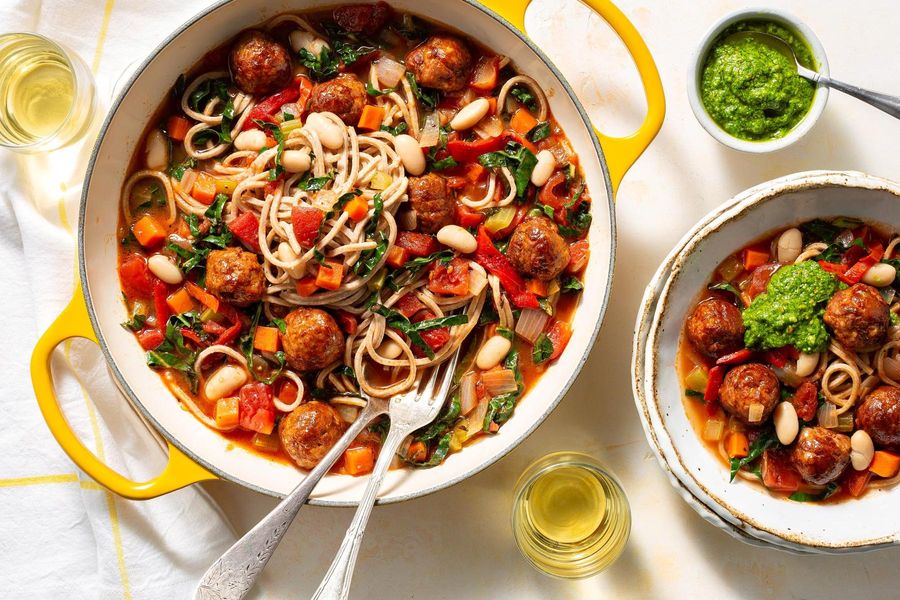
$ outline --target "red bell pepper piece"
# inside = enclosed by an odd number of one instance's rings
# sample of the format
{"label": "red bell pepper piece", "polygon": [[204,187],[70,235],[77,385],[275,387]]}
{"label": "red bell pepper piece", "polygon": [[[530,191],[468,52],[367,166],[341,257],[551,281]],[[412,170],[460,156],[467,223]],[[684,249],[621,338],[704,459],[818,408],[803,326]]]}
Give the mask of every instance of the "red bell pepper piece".
{"label": "red bell pepper piece", "polygon": [[231,233],[243,243],[257,252],[261,251],[258,237],[259,221],[255,214],[248,212],[244,212],[227,224]]}
{"label": "red bell pepper piece", "polygon": [[507,293],[511,302],[517,307],[537,309],[539,306],[536,295],[527,289],[524,281],[520,274],[513,268],[507,257],[497,250],[483,225],[478,228],[477,240],[478,244],[473,259],[491,273],[497,276],[503,288]]}
{"label": "red bell pepper piece", "polygon": [[786,346],[781,348],[773,349],[765,351],[763,355],[763,360],[768,363],[777,368],[781,368],[785,367],[790,359],[796,360],[799,356],[799,352],[792,346]]}
{"label": "red bell pepper piece", "polygon": [[432,236],[420,233],[406,231],[402,231],[398,233],[396,240],[396,245],[408,251],[411,255],[419,257],[425,257],[437,251],[439,247],[437,240]]}
{"label": "red bell pepper piece", "polygon": [[278,92],[265,98],[253,107],[241,130],[260,129],[255,120],[275,123],[274,114],[284,104],[295,102],[304,108],[311,93],[312,84],[309,79],[302,77],[297,77],[289,86]]}
{"label": "red bell pepper piece", "polygon": [[164,333],[158,329],[154,328],[145,328],[138,332],[137,336],[139,343],[144,350],[152,350],[156,348],[164,341],[165,337]]}
{"label": "red bell pepper piece", "polygon": [[463,163],[476,162],[481,155],[486,153],[498,151],[504,148],[508,141],[513,139],[510,134],[506,133],[497,136],[469,142],[460,140],[449,140],[447,146],[447,152],[459,163]]}
{"label": "red bell pepper piece", "polygon": [[240,320],[237,320],[220,335],[215,341],[215,345],[226,345],[237,339],[242,327]]}
{"label": "red bell pepper piece", "polygon": [[153,290],[153,298],[158,329],[164,333],[167,321],[171,315],[171,310],[167,302],[168,286],[161,280],[155,278]]}
{"label": "red bell pepper piece", "polygon": [[884,252],[884,248],[879,244],[870,247],[869,254],[861,258],[842,275],[837,275],[840,279],[849,285],[853,285],[859,282],[868,270],[882,259]]}
{"label": "red bell pepper piece", "polygon": [[455,223],[464,228],[467,228],[480,225],[486,218],[483,212],[476,211],[462,204],[457,203],[455,210]]}
{"label": "red bell pepper piece", "polygon": [[706,388],[704,392],[704,398],[707,408],[707,413],[711,415],[715,414],[718,404],[719,390],[724,380],[725,371],[725,367],[721,365],[717,365],[708,371],[708,379]]}
{"label": "red bell pepper piece", "polygon": [[716,365],[735,365],[745,363],[753,356],[753,352],[746,348],[745,348],[721,357],[716,361]]}
{"label": "red bell pepper piece", "polygon": [[202,346],[202,341],[198,335],[191,329],[183,326],[180,330],[181,333],[184,338],[192,342],[198,346]]}

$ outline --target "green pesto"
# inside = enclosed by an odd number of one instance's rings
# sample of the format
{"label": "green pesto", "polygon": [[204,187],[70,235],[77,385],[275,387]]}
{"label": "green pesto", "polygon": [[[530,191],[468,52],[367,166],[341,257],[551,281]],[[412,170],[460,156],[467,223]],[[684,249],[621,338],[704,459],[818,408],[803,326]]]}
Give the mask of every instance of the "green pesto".
{"label": "green pesto", "polygon": [[828,343],[828,335],[823,320],[825,306],[834,293],[843,287],[835,276],[825,271],[815,261],[808,261],[795,265],[782,266],[772,277],[765,293],[759,294],[742,314],[745,327],[745,343],[748,348],[771,349],[792,345],[802,352],[812,353],[822,351]]}
{"label": "green pesto", "polygon": [[770,45],[764,36],[753,36],[751,32],[763,32],[779,37],[791,47],[801,64],[815,70],[816,66],[810,49],[800,37],[788,29],[773,22],[748,21],[738,23],[725,30],[714,43],[705,63],[701,79],[701,99],[711,118],[728,133],[738,138],[753,141],[763,141],[783,137],[809,112],[815,92],[815,84],[799,76],[793,61]]}

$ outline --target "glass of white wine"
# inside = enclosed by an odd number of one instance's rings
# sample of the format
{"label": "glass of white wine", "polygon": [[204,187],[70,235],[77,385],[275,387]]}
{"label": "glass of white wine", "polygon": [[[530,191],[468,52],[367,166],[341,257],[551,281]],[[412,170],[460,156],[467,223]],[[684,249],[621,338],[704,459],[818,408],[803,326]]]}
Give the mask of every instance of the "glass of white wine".
{"label": "glass of white wine", "polygon": [[97,96],[91,72],[83,61],[75,53],[40,35],[29,33],[0,34],[0,146],[21,152],[45,152],[65,146],[77,140],[86,133],[97,110]]}
{"label": "glass of white wine", "polygon": [[561,578],[581,578],[596,574],[610,566],[623,552],[631,530],[631,512],[625,493],[616,479],[589,455],[573,452],[556,452],[539,459],[526,469],[516,485],[512,518],[514,538],[523,556],[540,571]]}

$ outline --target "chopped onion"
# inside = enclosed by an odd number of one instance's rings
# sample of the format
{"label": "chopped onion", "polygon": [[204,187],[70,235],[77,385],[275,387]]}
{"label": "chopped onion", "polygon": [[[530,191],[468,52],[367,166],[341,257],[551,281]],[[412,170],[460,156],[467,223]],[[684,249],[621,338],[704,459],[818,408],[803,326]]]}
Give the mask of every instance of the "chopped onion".
{"label": "chopped onion", "polygon": [[749,405],[748,414],[748,422],[753,423],[757,423],[761,421],[765,408],[763,404],[759,403],[753,403]]}
{"label": "chopped onion", "polygon": [[788,367],[773,367],[773,370],[779,380],[786,385],[793,387],[798,387],[804,380],[804,378],[800,377],[796,374],[796,365]]}
{"label": "chopped onion", "polygon": [[460,406],[461,414],[467,415],[476,407],[478,400],[476,389],[476,376],[475,372],[471,371],[464,375],[460,381]]}
{"label": "chopped onion", "polygon": [[890,305],[896,297],[896,290],[892,287],[886,287],[878,289],[887,304]]}
{"label": "chopped onion", "polygon": [[706,368],[701,365],[696,365],[684,379],[684,383],[687,389],[700,393],[704,393],[706,389],[708,381],[708,373]]}
{"label": "chopped onion", "polygon": [[486,138],[500,136],[503,132],[504,128],[502,120],[496,115],[492,114],[482,119],[475,128],[475,132],[482,137]]}
{"label": "chopped onion", "polygon": [[197,178],[197,174],[194,170],[190,169],[186,169],[183,174],[182,178],[179,184],[181,190],[186,194],[190,194],[192,190],[194,184]]}
{"label": "chopped onion", "polygon": [[345,405],[332,405],[341,417],[346,423],[353,423],[358,416],[359,410],[357,407]]}
{"label": "chopped onion", "polygon": [[517,210],[514,206],[506,206],[501,208],[500,208],[490,215],[485,222],[485,228],[491,233],[495,233],[509,227],[515,217]]}
{"label": "chopped onion", "polygon": [[466,424],[466,442],[482,432],[484,419],[488,408],[488,399],[485,398],[479,402],[473,411],[468,417]]}
{"label": "chopped onion", "polygon": [[277,117],[282,121],[284,120],[284,115],[290,115],[292,120],[297,119],[303,112],[301,108],[298,104],[294,103],[286,103],[280,107],[277,113]]}
{"label": "chopped onion", "polygon": [[510,369],[493,369],[482,373],[482,381],[488,396],[495,396],[517,391],[518,387],[515,377],[514,371]]}
{"label": "chopped onion", "polygon": [[883,364],[884,374],[895,381],[900,381],[900,361],[893,357],[885,356],[883,359]]}
{"label": "chopped onion", "polygon": [[846,229],[836,236],[835,241],[843,247],[848,249],[852,244],[855,238],[854,231],[850,229]]}
{"label": "chopped onion", "polygon": [[380,83],[384,86],[389,88],[393,88],[397,86],[405,74],[406,70],[404,65],[390,58],[383,56],[373,63],[376,70],[376,75]]}
{"label": "chopped onion", "polygon": [[419,142],[420,147],[425,148],[429,148],[437,145],[439,141],[439,120],[436,113],[432,113],[425,117],[424,125],[420,133]]}
{"label": "chopped onion", "polygon": [[326,213],[334,206],[338,199],[336,192],[329,190],[322,190],[315,193],[310,204]]}
{"label": "chopped onion", "polygon": [[515,332],[524,339],[533,344],[538,337],[543,331],[546,324],[549,319],[549,315],[542,310],[538,309],[523,309],[515,328]]}
{"label": "chopped onion", "polygon": [[846,432],[853,431],[854,427],[854,419],[853,414],[849,412],[845,412],[845,413],[838,415],[837,424],[838,425],[834,428],[838,431]]}
{"label": "chopped onion", "polygon": [[474,296],[478,296],[487,284],[487,279],[483,273],[473,268],[469,272],[469,293]]}
{"label": "chopped onion", "polygon": [[703,440],[718,442],[723,438],[725,423],[718,419],[709,419],[706,423],[703,435]]}
{"label": "chopped onion", "polygon": [[834,405],[827,401],[819,407],[817,414],[817,421],[820,426],[832,429],[838,427],[838,417],[836,413],[836,409]]}

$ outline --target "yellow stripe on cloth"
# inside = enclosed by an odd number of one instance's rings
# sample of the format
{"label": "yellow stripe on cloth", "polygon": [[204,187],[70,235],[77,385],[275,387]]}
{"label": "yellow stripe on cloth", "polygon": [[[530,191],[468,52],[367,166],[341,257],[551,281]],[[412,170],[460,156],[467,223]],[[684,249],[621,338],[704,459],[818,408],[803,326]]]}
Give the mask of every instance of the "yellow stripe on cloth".
{"label": "yellow stripe on cloth", "polygon": [[80,487],[84,489],[99,491],[106,491],[106,489],[92,480],[79,480],[77,474],[67,474],[36,476],[4,479],[0,479],[0,488],[10,487],[21,487],[39,485],[65,483],[79,483]]}
{"label": "yellow stripe on cloth", "polygon": [[103,49],[114,5],[114,0],[107,0],[104,8],[104,12],[98,36],[98,44],[96,48],[91,67],[92,72],[96,75],[102,58]]}

